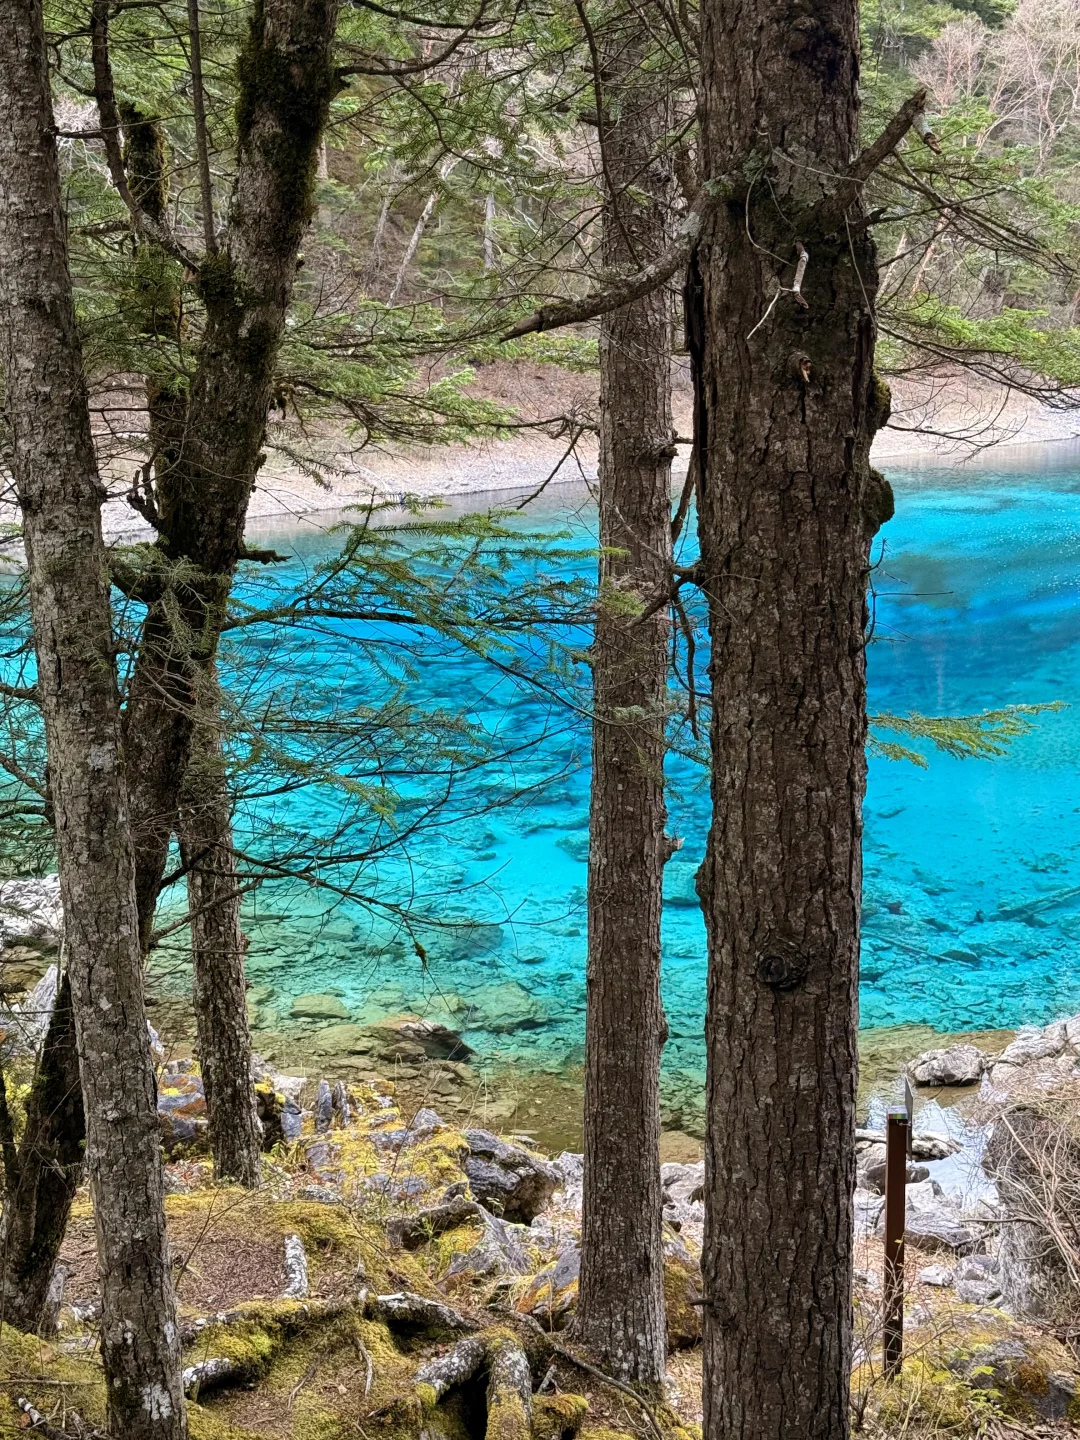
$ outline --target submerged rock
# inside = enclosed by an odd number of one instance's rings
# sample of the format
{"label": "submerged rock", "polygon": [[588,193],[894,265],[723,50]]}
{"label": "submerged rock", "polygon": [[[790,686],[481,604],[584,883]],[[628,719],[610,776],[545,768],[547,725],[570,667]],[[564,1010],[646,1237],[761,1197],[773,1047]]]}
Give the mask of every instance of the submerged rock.
{"label": "submerged rock", "polygon": [[[404,1046],[413,1046],[411,1056],[442,1060],[466,1061],[474,1052],[456,1032],[439,1022],[409,1013],[404,1013],[387,1017],[366,1029],[366,1035],[392,1057]],[[404,1053],[398,1058],[412,1058]]]}
{"label": "submerged rock", "polygon": [[520,1146],[511,1144],[482,1129],[469,1129],[464,1132],[470,1150],[463,1166],[475,1199],[504,1219],[527,1224],[543,1209],[562,1180],[561,1173],[550,1163]]}
{"label": "submerged rock", "polygon": [[298,996],[293,1000],[290,1009],[290,1016],[295,1019],[330,1020],[349,1020],[350,1011],[339,997],[326,993],[313,993]]}
{"label": "submerged rock", "polygon": [[923,1086],[963,1086],[977,1083],[990,1062],[989,1057],[977,1047],[971,1044],[962,1043],[949,1047],[929,1050],[918,1056],[909,1066],[909,1072],[916,1085]]}
{"label": "submerged rock", "polygon": [[548,1022],[549,1017],[542,1003],[517,981],[506,981],[501,983],[480,988],[470,996],[469,1027],[481,1028],[497,1033],[511,1033],[517,1030],[539,1028]]}

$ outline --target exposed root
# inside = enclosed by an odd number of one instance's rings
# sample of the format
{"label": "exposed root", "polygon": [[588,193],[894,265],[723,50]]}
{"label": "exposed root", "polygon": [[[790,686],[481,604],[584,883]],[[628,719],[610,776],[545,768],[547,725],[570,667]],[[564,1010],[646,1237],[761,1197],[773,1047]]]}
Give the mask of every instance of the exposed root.
{"label": "exposed root", "polygon": [[423,1334],[433,1340],[452,1335],[477,1331],[480,1327],[478,1322],[445,1304],[414,1293],[402,1292],[370,1298],[366,1309],[371,1317],[381,1320],[393,1331],[410,1335]]}
{"label": "exposed root", "polygon": [[487,1395],[487,1419],[486,1440],[528,1440],[531,1435],[533,1402],[531,1368],[527,1356],[516,1340],[509,1336],[502,1336],[488,1345],[490,1371]]}
{"label": "exposed root", "polygon": [[555,1353],[575,1366],[635,1401],[644,1413],[657,1440],[664,1440],[663,1432],[654,1411],[643,1397],[630,1386],[616,1379],[560,1345],[553,1344],[552,1348]]}
{"label": "exposed root", "polygon": [[185,1368],[182,1373],[182,1381],[185,1394],[190,1398],[197,1398],[201,1390],[213,1388],[235,1381],[247,1380],[250,1368],[241,1362],[223,1357],[212,1357]]}
{"label": "exposed root", "polygon": [[288,1234],[284,1239],[286,1284],[282,1293],[283,1298],[302,1299],[308,1295],[309,1283],[307,1260],[303,1244],[299,1236],[295,1234]]}
{"label": "exposed root", "polygon": [[472,1378],[486,1360],[486,1347],[480,1338],[468,1337],[459,1341],[447,1352],[424,1363],[416,1372],[415,1383],[417,1390],[426,1406],[435,1405],[454,1385],[459,1385]]}

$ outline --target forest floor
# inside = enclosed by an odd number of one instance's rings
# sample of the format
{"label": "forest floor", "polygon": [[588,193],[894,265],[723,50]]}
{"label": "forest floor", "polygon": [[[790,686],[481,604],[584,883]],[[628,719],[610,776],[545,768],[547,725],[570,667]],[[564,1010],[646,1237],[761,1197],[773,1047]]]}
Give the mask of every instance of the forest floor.
{"label": "forest floor", "polygon": [[[350,1114],[319,1112],[319,1097],[307,1091],[302,1134],[265,1156],[262,1188],[255,1193],[213,1184],[205,1157],[174,1152],[167,1168],[167,1209],[185,1348],[193,1440],[545,1440],[693,1440],[700,1435],[700,1166],[673,1166],[665,1170],[665,1242],[670,1364],[666,1395],[649,1407],[606,1380],[576,1345],[571,1326],[577,1291],[581,1156],[565,1153],[550,1159],[527,1138],[445,1123],[429,1107],[407,1108],[386,1081],[349,1085]],[[965,1303],[919,1276],[928,1265],[955,1264],[957,1256],[909,1245],[905,1364],[898,1380],[885,1384],[880,1365],[881,1242],[864,1235],[856,1255],[856,1416],[861,1434],[892,1440],[940,1435],[1001,1440],[1077,1434],[1078,1357],[1059,1338],[1014,1320],[993,1305]],[[90,1201],[80,1196],[62,1255],[69,1272],[57,1330],[33,1341],[7,1327],[0,1336],[0,1436],[23,1434],[28,1403],[55,1435],[97,1435],[103,1419],[103,1391],[97,1348],[98,1280]],[[183,1065],[162,1076],[166,1091],[191,1075]]]}
{"label": "forest floor", "polygon": [[[598,406],[597,377],[544,365],[500,361],[478,367],[468,393],[513,411],[525,427],[506,439],[484,438],[469,444],[407,447],[373,445],[349,454],[339,434],[328,434],[318,443],[325,463],[326,484],[302,473],[272,446],[249,506],[249,519],[261,528],[283,528],[305,515],[409,497],[426,498],[481,497],[482,504],[515,503],[541,486],[580,483],[596,478],[596,434],[584,430],[572,451],[566,427],[541,422],[595,423]],[[893,417],[874,442],[873,459],[888,470],[917,466],[961,466],[982,455],[1007,451],[1013,458],[1027,447],[1080,440],[1080,410],[1046,406],[1027,396],[955,372],[908,377],[893,384]],[[130,479],[130,463],[116,465],[104,518],[108,535],[137,535],[148,529],[122,497]],[[673,386],[675,431],[686,438],[692,430],[692,395],[686,367],[676,367]],[[675,481],[684,478],[691,446],[684,442],[672,467]]]}

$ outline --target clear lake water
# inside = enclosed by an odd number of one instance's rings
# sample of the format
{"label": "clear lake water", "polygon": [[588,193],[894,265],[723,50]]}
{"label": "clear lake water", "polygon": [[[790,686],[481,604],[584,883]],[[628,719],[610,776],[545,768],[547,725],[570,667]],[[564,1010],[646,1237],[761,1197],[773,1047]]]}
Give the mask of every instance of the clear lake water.
{"label": "clear lake water", "polygon": [[[868,1029],[917,1023],[948,1033],[1043,1023],[1080,1007],[1080,446],[1064,444],[935,469],[886,467],[896,492],[897,510],[875,545],[875,633],[869,653],[870,711],[960,715],[1016,703],[1066,701],[998,759],[954,759],[924,747],[930,766],[872,758],[866,807],[861,1025]],[[241,701],[254,712],[276,689],[297,686],[313,714],[398,694],[433,713],[465,710],[504,750],[503,760],[468,773],[390,778],[401,799],[394,813],[354,819],[347,864],[319,869],[332,885],[361,891],[374,905],[293,882],[267,885],[248,901],[249,971],[261,1026],[287,1025],[297,995],[327,993],[341,1000],[341,1017],[362,1022],[408,1007],[447,1021],[484,1057],[552,1071],[580,1062],[584,1024],[585,900],[589,771],[587,726],[578,713],[552,709],[547,696],[440,642],[372,652],[358,637],[390,639],[390,628],[345,622],[294,636],[244,632],[231,642],[235,681],[264,649],[268,666]],[[676,757],[670,764],[669,828],[686,840],[666,876],[663,986],[671,1033],[663,1061],[669,1076],[700,1076],[704,1062],[705,936],[692,884],[708,825],[708,790],[702,767]],[[329,835],[339,823],[344,792],[310,787],[246,802],[237,820],[241,841],[255,846],[268,824],[287,836]],[[595,509],[585,491],[563,485],[532,506],[528,523],[568,532],[566,568],[586,575],[594,567]],[[311,516],[288,531],[264,526],[255,533],[292,557],[275,581],[287,591],[341,545],[325,517]],[[473,508],[507,502],[501,497],[470,497]]]}

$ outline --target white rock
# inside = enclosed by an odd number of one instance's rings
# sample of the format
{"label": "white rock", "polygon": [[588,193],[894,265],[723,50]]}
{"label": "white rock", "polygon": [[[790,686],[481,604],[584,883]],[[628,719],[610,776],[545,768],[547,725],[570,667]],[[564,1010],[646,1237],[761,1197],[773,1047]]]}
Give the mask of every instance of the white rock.
{"label": "white rock", "polygon": [[963,1148],[961,1142],[946,1134],[939,1132],[919,1132],[912,1137],[912,1155],[914,1159],[929,1161],[944,1159],[958,1152]]}
{"label": "white rock", "polygon": [[964,1043],[945,1048],[933,1049],[923,1053],[909,1064],[909,1072],[915,1083],[922,1086],[957,1086],[977,1083],[988,1063],[988,1057],[976,1046]]}
{"label": "white rock", "polygon": [[1057,1057],[1066,1047],[1066,1033],[1064,1024],[1059,1022],[1044,1029],[1022,1029],[1001,1054],[999,1063],[1009,1065],[1023,1065],[1033,1061]]}
{"label": "white rock", "polygon": [[0,882],[0,935],[9,940],[28,939],[59,940],[63,918],[58,874],[43,877],[10,879]]}
{"label": "white rock", "polygon": [[704,1161],[693,1164],[666,1163],[661,1166],[661,1180],[665,1204],[689,1204],[703,1199],[704,1191]]}
{"label": "white rock", "polygon": [[1065,1029],[1067,1044],[1075,1050],[1080,1051],[1080,1013],[1061,1022]]}
{"label": "white rock", "polygon": [[917,1279],[921,1283],[936,1287],[948,1287],[953,1284],[954,1272],[951,1268],[940,1264],[934,1264],[918,1270]]}
{"label": "white rock", "polygon": [[855,1231],[857,1238],[862,1238],[873,1233],[883,1210],[884,1197],[862,1189],[856,1189],[853,1196]]}

